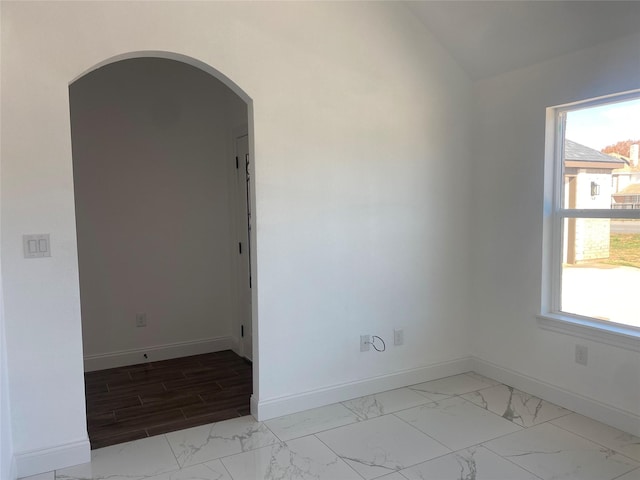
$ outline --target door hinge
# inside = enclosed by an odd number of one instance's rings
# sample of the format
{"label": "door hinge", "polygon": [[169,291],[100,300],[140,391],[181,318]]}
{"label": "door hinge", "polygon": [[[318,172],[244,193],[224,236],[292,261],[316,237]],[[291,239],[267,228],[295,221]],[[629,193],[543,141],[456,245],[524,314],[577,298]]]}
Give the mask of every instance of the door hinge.
{"label": "door hinge", "polygon": [[239,242],[239,254],[242,254],[242,244],[243,243]]}
{"label": "door hinge", "polygon": [[239,167],[239,158],[237,155],[235,158],[236,165],[236,169],[240,168]]}
{"label": "door hinge", "polygon": [[244,325],[241,325],[241,337],[244,337]]}
{"label": "door hinge", "polygon": [[250,274],[249,279],[249,288],[252,288],[252,278]]}

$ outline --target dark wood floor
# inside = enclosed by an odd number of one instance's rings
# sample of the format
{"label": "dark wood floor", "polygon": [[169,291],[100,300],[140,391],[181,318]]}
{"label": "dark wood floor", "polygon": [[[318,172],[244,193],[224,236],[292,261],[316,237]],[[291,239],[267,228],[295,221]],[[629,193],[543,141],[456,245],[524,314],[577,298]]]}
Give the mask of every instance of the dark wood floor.
{"label": "dark wood floor", "polygon": [[87,419],[89,435],[92,449],[245,415],[249,414],[250,397],[252,390],[252,365],[231,350],[85,373]]}

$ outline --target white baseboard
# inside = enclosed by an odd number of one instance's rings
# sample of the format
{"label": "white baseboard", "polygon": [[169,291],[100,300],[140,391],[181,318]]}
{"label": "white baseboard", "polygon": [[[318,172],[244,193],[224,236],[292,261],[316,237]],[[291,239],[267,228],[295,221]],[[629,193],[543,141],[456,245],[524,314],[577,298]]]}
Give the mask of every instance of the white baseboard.
{"label": "white baseboard", "polygon": [[258,420],[262,421],[277,417],[363,396],[420,383],[466,372],[472,370],[472,360],[469,356],[460,359],[417,368],[400,372],[337,385],[293,395],[285,396],[259,401],[252,396],[251,412]]}
{"label": "white baseboard", "polygon": [[11,455],[11,460],[9,472],[9,478],[10,480],[14,480],[18,478],[16,462],[16,459],[14,455]]}
{"label": "white baseboard", "polygon": [[86,439],[50,448],[37,450],[28,452],[18,453],[14,456],[17,476],[19,478],[26,477],[59,469],[83,463],[89,462],[91,458],[89,438]]}
{"label": "white baseboard", "polygon": [[[94,355],[88,355],[84,357],[84,367],[86,372],[156,361],[201,354],[236,348],[235,343],[233,338],[229,336],[212,338],[147,347]],[[146,353],[147,358],[143,357]]]}
{"label": "white baseboard", "polygon": [[573,411],[634,435],[640,436],[640,416],[560,387],[475,357],[472,360],[472,370],[483,375]]}

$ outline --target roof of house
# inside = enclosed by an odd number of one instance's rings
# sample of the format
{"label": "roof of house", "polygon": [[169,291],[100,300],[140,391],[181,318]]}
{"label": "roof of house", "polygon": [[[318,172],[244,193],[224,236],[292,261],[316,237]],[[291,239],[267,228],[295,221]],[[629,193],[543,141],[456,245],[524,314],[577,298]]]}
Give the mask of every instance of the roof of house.
{"label": "roof of house", "polygon": [[625,164],[624,160],[603,153],[596,150],[569,140],[565,138],[565,150],[564,155],[565,161],[604,163],[602,162],[620,164],[620,168]]}
{"label": "roof of house", "polygon": [[629,185],[619,192],[618,192],[614,195],[639,195],[640,193],[640,183],[634,183],[636,184],[631,184]]}

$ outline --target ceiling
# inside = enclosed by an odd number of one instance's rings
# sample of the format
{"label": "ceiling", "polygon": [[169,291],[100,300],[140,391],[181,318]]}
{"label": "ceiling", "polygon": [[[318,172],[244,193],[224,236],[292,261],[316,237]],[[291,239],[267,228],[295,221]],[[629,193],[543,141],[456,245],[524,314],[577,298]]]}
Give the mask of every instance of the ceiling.
{"label": "ceiling", "polygon": [[547,60],[551,58],[608,41],[640,31],[640,1],[528,1],[406,1],[406,5],[426,26],[474,80],[485,78]]}

